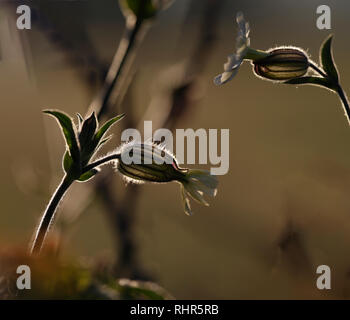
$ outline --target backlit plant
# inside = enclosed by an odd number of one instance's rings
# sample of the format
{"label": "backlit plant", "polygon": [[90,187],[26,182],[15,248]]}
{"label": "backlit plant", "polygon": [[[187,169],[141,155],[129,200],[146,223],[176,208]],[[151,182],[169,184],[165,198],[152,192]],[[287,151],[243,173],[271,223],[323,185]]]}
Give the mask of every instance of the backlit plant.
{"label": "backlit plant", "polygon": [[[332,35],[325,40],[320,49],[320,67],[310,59],[305,51],[299,48],[290,46],[282,46],[267,51],[257,50],[250,47],[250,41],[249,34],[250,30],[249,25],[245,20],[242,13],[239,12],[236,17],[236,21],[238,25],[238,34],[236,40],[236,52],[228,56],[228,60],[224,65],[224,72],[216,77],[213,82],[217,85],[221,85],[231,80],[236,75],[241,64],[246,60],[252,62],[254,74],[262,79],[287,84],[298,85],[309,84],[323,87],[337,93],[343,105],[348,122],[350,123],[350,112],[349,103],[345,93],[340,84],[340,79],[338,71],[333,58],[331,46],[332,42]],[[309,70],[313,73],[309,75]]]}
{"label": "backlit plant", "polygon": [[[111,126],[123,118],[122,114],[107,121],[100,129],[94,112],[85,120],[78,113],[78,126],[76,126],[70,117],[60,111],[46,110],[44,112],[56,118],[59,124],[66,143],[66,149],[62,161],[65,174],[60,184],[54,193],[43,215],[35,236],[31,251],[33,253],[39,253],[43,245],[46,236],[53,221],[59,203],[73,182],[84,182],[93,178],[100,170],[101,166],[111,162],[116,163],[116,168],[129,182],[149,182],[158,183],[177,182],[181,185],[183,205],[185,213],[190,215],[192,213],[189,201],[189,197],[204,205],[209,205],[202,195],[216,196],[217,179],[205,170],[194,170],[179,168],[175,157],[165,149],[153,144],[143,144],[139,142],[132,142],[124,145],[116,151],[95,161],[92,161],[100,147],[108,141],[110,137],[104,137]],[[131,153],[141,161],[127,162],[123,160]],[[165,160],[160,156],[165,153]]]}

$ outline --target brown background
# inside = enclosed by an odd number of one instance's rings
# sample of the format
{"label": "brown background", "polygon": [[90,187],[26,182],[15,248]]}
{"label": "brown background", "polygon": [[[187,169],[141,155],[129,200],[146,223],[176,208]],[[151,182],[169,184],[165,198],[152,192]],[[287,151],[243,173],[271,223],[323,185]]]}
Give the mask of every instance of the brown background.
{"label": "brown background", "polygon": [[[350,244],[350,130],[336,96],[320,88],[284,86],[262,81],[254,76],[248,63],[242,66],[236,78],[225,86],[215,87],[211,80],[221,70],[227,54],[233,49],[236,30],[232,19],[238,10],[243,11],[251,26],[251,43],[253,48],[266,49],[279,45],[293,45],[302,47],[318,62],[318,47],[329,33],[334,33],[334,52],[344,89],[350,93],[349,30],[350,5],[347,0],[327,1],[251,1],[223,1],[215,49],[203,71],[200,91],[203,95],[187,117],[178,124],[177,128],[230,128],[230,171],[220,178],[219,193],[208,208],[194,204],[195,215],[191,218],[183,214],[178,185],[143,185],[137,207],[136,236],[142,262],[150,273],[177,298],[267,299],[272,298],[348,298],[350,289],[348,248]],[[84,112],[99,86],[88,87],[82,79],[81,69],[70,63],[59,49],[33,21],[33,30],[19,32],[11,27],[13,7],[0,7],[1,27],[0,95],[1,117],[0,135],[1,155],[1,189],[0,240],[3,245],[26,245],[44,207],[62,174],[60,160],[64,145],[55,121],[40,113],[43,108],[58,108],[70,114]],[[132,100],[140,120],[155,90],[155,83],[164,69],[184,59],[190,54],[196,38],[200,9],[183,25],[189,1],[179,0],[161,15],[147,35],[136,59],[138,71]],[[86,30],[94,50],[106,65],[110,62],[123,30],[123,19],[116,1],[100,1],[52,2],[47,12],[50,21],[59,26],[71,43],[83,42],[78,29]],[[98,198],[68,230],[64,255],[90,258],[114,256],[111,235]],[[332,290],[326,292],[316,289],[316,267],[322,264],[330,265],[332,272]],[[316,7],[321,4],[330,4],[332,11],[332,31],[318,30],[316,26]],[[120,136],[117,132],[105,150],[109,151],[120,144]],[[116,193],[123,192],[123,181],[115,174]],[[87,186],[78,184],[70,191],[78,196]]]}

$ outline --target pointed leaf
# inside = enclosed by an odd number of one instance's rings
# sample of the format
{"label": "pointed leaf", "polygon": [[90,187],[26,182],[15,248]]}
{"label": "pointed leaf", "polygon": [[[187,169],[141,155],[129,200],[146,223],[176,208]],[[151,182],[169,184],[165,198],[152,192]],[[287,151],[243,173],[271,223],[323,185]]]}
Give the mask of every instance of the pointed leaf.
{"label": "pointed leaf", "polygon": [[339,81],[339,77],[337,69],[333,59],[332,50],[331,46],[332,42],[333,35],[331,35],[325,40],[320,49],[320,60],[322,64],[322,66],[327,75],[336,83],[340,82]]}
{"label": "pointed leaf", "polygon": [[98,143],[100,140],[108,130],[111,126],[120,120],[125,116],[125,114],[121,114],[111,119],[104,124],[98,131],[95,136],[95,139]]}
{"label": "pointed leaf", "polygon": [[81,132],[80,130],[79,137],[80,145],[82,150],[86,148],[84,147],[91,142],[96,130],[97,126],[98,125],[96,116],[94,112],[93,112],[90,117],[85,120],[84,121],[82,125]]}
{"label": "pointed leaf", "polygon": [[79,177],[78,181],[84,182],[89,180],[90,179],[100,171],[97,169],[92,169],[84,173]]}
{"label": "pointed leaf", "polygon": [[319,86],[327,87],[328,89],[335,90],[335,86],[328,80],[324,78],[312,76],[307,76],[303,77],[295,78],[284,82],[285,84],[302,85],[307,84]]}
{"label": "pointed leaf", "polygon": [[73,160],[74,161],[79,161],[80,154],[75,132],[73,125],[72,119],[70,117],[63,113],[58,111],[48,110],[44,110],[43,112],[48,114],[56,118],[56,119],[59,123],[66,141],[71,156]]}
{"label": "pointed leaf", "polygon": [[119,291],[122,296],[122,299],[139,299],[162,300],[169,300],[169,299],[173,300],[174,298],[170,293],[156,283],[148,281],[132,280],[122,278],[118,280],[118,287]]}
{"label": "pointed leaf", "polygon": [[63,158],[63,167],[65,172],[68,173],[71,168],[73,164],[73,160],[68,151],[66,151]]}
{"label": "pointed leaf", "polygon": [[80,113],[77,113],[78,122],[79,126],[79,132],[81,129],[82,125],[84,121],[84,120]]}
{"label": "pointed leaf", "polygon": [[108,137],[101,140],[100,141],[98,144],[96,149],[99,149],[100,147],[111,139],[112,135],[108,136]]}

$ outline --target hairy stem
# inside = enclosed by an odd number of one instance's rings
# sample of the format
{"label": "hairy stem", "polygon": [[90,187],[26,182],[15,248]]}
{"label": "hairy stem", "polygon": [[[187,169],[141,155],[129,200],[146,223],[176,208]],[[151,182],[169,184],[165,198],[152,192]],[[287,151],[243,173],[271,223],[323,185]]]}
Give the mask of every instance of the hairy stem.
{"label": "hairy stem", "polygon": [[[104,84],[100,93],[93,101],[90,106],[90,109],[95,110],[99,119],[103,114],[108,114],[108,109],[111,103],[110,100],[116,84],[120,77],[127,60],[137,43],[138,36],[140,32],[143,21],[131,16],[129,16],[126,21],[126,30],[124,35],[116,52],[106,77]],[[47,207],[36,232],[31,250],[30,249],[31,254],[39,254],[50,226],[52,222],[59,203],[74,180],[70,179],[65,176],[53,195]],[[99,160],[91,164],[84,168],[84,172],[117,158],[116,154]]]}
{"label": "hairy stem", "polygon": [[120,154],[111,154],[96,161],[88,165],[84,168],[83,173],[84,173],[94,168],[107,163],[113,160],[120,159]]}
{"label": "hairy stem", "polygon": [[336,91],[340,98],[342,102],[346,117],[347,117],[348,123],[350,126],[350,111],[349,102],[347,98],[345,93],[340,85],[339,83]]}
{"label": "hairy stem", "polygon": [[68,189],[74,181],[66,176],[64,177],[54,193],[43,215],[38,228],[36,232],[30,253],[33,254],[39,254],[41,250],[47,234],[49,230],[51,224],[53,220],[59,204]]}
{"label": "hairy stem", "polygon": [[[350,108],[348,99],[343,89],[339,83],[336,83],[335,86],[336,87],[334,90],[338,95],[343,105],[343,106],[348,123],[350,126]],[[310,62],[310,67],[323,77],[327,79],[329,79],[328,75],[323,71],[316,65],[315,64]]]}
{"label": "hairy stem", "polygon": [[315,64],[313,62],[309,62],[309,66],[315,71],[323,77],[326,78],[328,78],[328,75],[323,71]]}

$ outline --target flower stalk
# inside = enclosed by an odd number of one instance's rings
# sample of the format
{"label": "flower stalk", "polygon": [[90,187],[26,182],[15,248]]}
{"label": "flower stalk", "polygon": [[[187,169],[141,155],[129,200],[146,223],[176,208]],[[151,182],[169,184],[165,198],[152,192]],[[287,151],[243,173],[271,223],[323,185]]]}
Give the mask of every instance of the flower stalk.
{"label": "flower stalk", "polygon": [[350,126],[350,108],[348,99],[343,89],[339,83],[336,90],[336,91],[339,96],[339,97],[341,101],[342,102],[346,117],[347,117],[348,123]]}
{"label": "flower stalk", "polygon": [[[320,66],[314,63],[302,49],[296,47],[284,46],[266,51],[256,50],[250,47],[250,32],[249,23],[245,21],[243,14],[240,11],[236,16],[236,20],[238,28],[238,33],[236,39],[236,48],[234,53],[228,56],[228,60],[224,65],[224,72],[214,78],[215,85],[222,85],[233,79],[236,75],[240,66],[244,60],[250,60],[253,66],[254,74],[264,80],[270,80],[286,84],[301,85],[307,84],[325,87],[338,95],[342,103],[348,124],[350,125],[350,110],[349,101],[340,83],[339,77],[339,73],[333,58],[332,47],[332,34],[327,38],[321,46],[320,51]],[[306,75],[310,69],[318,75]]]}
{"label": "flower stalk", "polygon": [[310,67],[324,79],[331,83],[334,82],[333,85],[333,89],[338,95],[343,105],[344,110],[349,126],[350,124],[350,108],[348,99],[342,87],[339,82],[338,77],[336,82],[335,79],[331,79],[327,74],[316,65],[314,63],[310,62]]}
{"label": "flower stalk", "polygon": [[65,174],[60,184],[54,193],[43,215],[34,237],[33,243],[29,253],[34,254],[39,254],[41,250],[50,227],[53,221],[59,204],[67,191],[74,181],[84,182],[89,180],[96,175],[99,171],[97,167],[105,163],[114,159],[118,155],[111,155],[92,163],[91,161],[100,147],[110,139],[110,137],[104,138],[104,137],[111,126],[123,118],[124,115],[120,115],[113,118],[108,121],[103,125],[99,127],[95,113],[92,113],[88,118],[84,119],[78,114],[79,125],[77,127],[71,118],[67,115],[59,111],[51,110],[43,111],[56,119],[60,127],[66,143],[66,151],[62,160],[62,164]]}
{"label": "flower stalk", "polygon": [[98,119],[107,114],[111,105],[113,104],[113,95],[116,90],[116,86],[124,72],[131,57],[142,37],[141,31],[146,21],[151,19],[156,16],[159,11],[167,7],[172,2],[168,0],[161,0],[154,3],[150,0],[140,0],[136,1],[124,0],[120,0],[120,4],[123,12],[126,18],[126,25],[125,32],[116,52],[108,72],[102,89],[98,95],[93,101],[90,106],[91,116],[84,120],[78,113],[79,129],[76,128],[71,118],[62,112],[51,110],[44,111],[56,118],[62,130],[63,135],[66,141],[66,151],[63,157],[63,167],[65,172],[65,176],[53,195],[44,213],[38,228],[35,234],[33,244],[30,252],[33,254],[39,253],[42,247],[58,206],[64,195],[74,181],[84,182],[89,180],[100,171],[97,167],[112,160],[116,160],[119,156],[118,154],[110,155],[93,163],[89,163],[95,155],[97,151],[111,137],[103,138],[105,134],[112,125],[123,117],[124,115],[117,116],[109,120],[98,130]]}
{"label": "flower stalk", "polygon": [[40,252],[51,224],[54,219],[55,213],[59,204],[67,191],[72,184],[74,180],[65,175],[61,182],[54,193],[43,215],[33,240],[32,246],[30,250],[30,254],[39,254]]}
{"label": "flower stalk", "polygon": [[192,215],[190,203],[190,198],[203,205],[207,206],[209,205],[203,195],[214,197],[216,196],[218,182],[216,177],[211,175],[209,171],[183,168],[179,167],[175,156],[168,150],[156,144],[135,142],[133,141],[122,146],[119,150],[120,154],[115,166],[118,172],[123,176],[126,181],[136,183],[162,183],[176,182],[180,184],[182,200],[184,211],[187,215]]}
{"label": "flower stalk", "polygon": [[85,167],[84,172],[87,172],[93,169],[108,163],[112,161],[114,161],[120,159],[120,155],[119,153],[116,153],[103,157],[96,161],[91,163]]}
{"label": "flower stalk", "polygon": [[[45,240],[46,236],[49,231],[50,226],[54,220],[55,214],[60,203],[70,186],[73,184],[74,180],[66,174],[57,188],[52,197],[43,215],[36,233],[30,250],[30,254],[39,254]],[[116,153],[104,157],[96,161],[91,163],[85,167],[82,171],[82,175],[100,166],[108,163],[115,160],[120,159],[120,154]]]}

